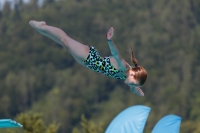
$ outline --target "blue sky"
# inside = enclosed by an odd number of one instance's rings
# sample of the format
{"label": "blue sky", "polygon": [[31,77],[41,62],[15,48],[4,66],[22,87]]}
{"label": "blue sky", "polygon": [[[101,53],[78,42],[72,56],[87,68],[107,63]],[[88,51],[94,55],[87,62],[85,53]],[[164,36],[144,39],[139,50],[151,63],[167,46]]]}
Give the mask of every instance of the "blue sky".
{"label": "blue sky", "polygon": [[[3,6],[6,1],[10,2],[14,4],[16,2],[14,1],[19,1],[17,0],[0,0],[0,8],[1,10]],[[30,1],[28,0],[23,0],[23,2],[27,3],[28,2]],[[11,4],[11,6],[12,6],[12,5]]]}
{"label": "blue sky", "polygon": [[[12,3],[11,6],[12,7],[16,1],[19,1],[17,0],[0,0],[0,8],[1,10],[3,6],[6,1],[8,1]],[[31,0],[23,0],[24,3],[27,3]],[[43,0],[39,0],[39,6],[41,4]]]}

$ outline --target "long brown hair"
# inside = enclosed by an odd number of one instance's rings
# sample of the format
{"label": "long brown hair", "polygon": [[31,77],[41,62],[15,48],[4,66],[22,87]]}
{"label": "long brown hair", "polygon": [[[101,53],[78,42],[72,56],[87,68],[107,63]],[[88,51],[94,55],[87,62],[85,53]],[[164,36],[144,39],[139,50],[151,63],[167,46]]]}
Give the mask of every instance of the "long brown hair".
{"label": "long brown hair", "polygon": [[147,73],[145,69],[141,66],[138,66],[138,62],[135,57],[133,51],[133,49],[130,45],[130,50],[129,51],[131,54],[131,60],[133,63],[135,67],[130,69],[131,70],[135,72],[135,77],[139,82],[140,85],[143,85],[145,82],[147,78]]}

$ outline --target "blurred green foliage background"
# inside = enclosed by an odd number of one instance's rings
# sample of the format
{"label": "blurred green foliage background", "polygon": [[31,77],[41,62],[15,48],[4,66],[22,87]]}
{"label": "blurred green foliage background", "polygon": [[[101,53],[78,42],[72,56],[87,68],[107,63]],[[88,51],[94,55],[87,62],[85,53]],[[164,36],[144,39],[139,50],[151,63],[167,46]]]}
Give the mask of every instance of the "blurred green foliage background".
{"label": "blurred green foliage background", "polygon": [[[199,80],[200,70],[200,0],[125,0],[121,1],[115,0],[45,0],[42,6],[38,6],[37,0],[30,0],[30,2],[25,4],[20,0],[15,3],[14,9],[10,8],[9,2],[6,2],[0,14],[0,118],[10,118],[22,121],[21,117],[26,118],[25,121],[30,119],[28,114],[32,112],[34,117],[38,113],[42,113],[39,119],[48,126],[54,122],[60,125],[53,124],[53,132],[62,133],[67,133],[71,132],[76,133],[97,133],[104,132],[108,125],[115,116],[127,107],[140,104],[148,106],[152,108],[144,132],[149,133],[160,118],[168,114],[174,114],[182,116],[181,133],[198,133],[200,129],[199,125],[200,121],[200,93],[199,88],[200,84]],[[33,20],[44,21],[48,24],[63,29],[69,36],[82,43],[96,47],[102,56],[106,56],[110,55],[110,51],[105,36],[109,28],[113,26],[115,30],[115,34],[113,40],[119,49],[121,54],[125,60],[130,61],[130,56],[127,51],[130,45],[134,48],[136,58],[139,62],[148,72],[148,78],[145,84],[142,88],[146,97],[140,97],[131,93],[128,87],[120,80],[112,79],[101,74],[95,73],[90,70],[79,65],[66,50],[51,40],[41,35],[29,26],[28,21]]]}

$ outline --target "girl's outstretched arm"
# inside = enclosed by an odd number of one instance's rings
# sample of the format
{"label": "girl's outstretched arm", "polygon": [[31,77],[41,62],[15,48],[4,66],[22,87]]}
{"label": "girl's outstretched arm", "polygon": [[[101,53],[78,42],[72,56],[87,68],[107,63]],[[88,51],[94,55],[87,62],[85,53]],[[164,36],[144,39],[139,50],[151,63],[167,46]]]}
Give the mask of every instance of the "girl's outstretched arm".
{"label": "girl's outstretched arm", "polygon": [[111,54],[114,56],[119,56],[119,51],[115,44],[114,43],[111,39],[113,36],[114,32],[114,28],[112,27],[111,27],[108,32],[107,35],[107,39],[109,47],[111,51]]}
{"label": "girl's outstretched arm", "polygon": [[108,32],[106,37],[107,37],[108,44],[112,55],[115,59],[117,62],[119,67],[123,69],[126,69],[127,63],[121,56],[118,49],[114,43],[111,39],[113,36],[114,32],[114,28],[112,27],[111,27]]}

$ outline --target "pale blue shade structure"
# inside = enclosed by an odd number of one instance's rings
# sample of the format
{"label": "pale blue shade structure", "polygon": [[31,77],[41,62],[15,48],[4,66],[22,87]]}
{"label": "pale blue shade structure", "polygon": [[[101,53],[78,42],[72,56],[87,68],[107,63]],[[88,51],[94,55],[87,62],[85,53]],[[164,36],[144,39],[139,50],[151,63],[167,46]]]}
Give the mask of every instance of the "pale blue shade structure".
{"label": "pale blue shade structure", "polygon": [[16,127],[20,128],[23,126],[19,123],[17,123],[17,122],[10,119],[0,119],[0,128],[18,128]]}
{"label": "pale blue shade structure", "polygon": [[180,117],[176,115],[168,115],[159,120],[157,124],[155,126],[152,132],[153,133],[179,133],[181,121],[181,117]]}
{"label": "pale blue shade structure", "polygon": [[106,132],[104,133],[143,133],[143,130],[147,119],[149,115],[151,109],[149,107],[141,105],[135,105],[137,106],[132,106],[126,109],[116,116],[112,121],[106,130]]}

